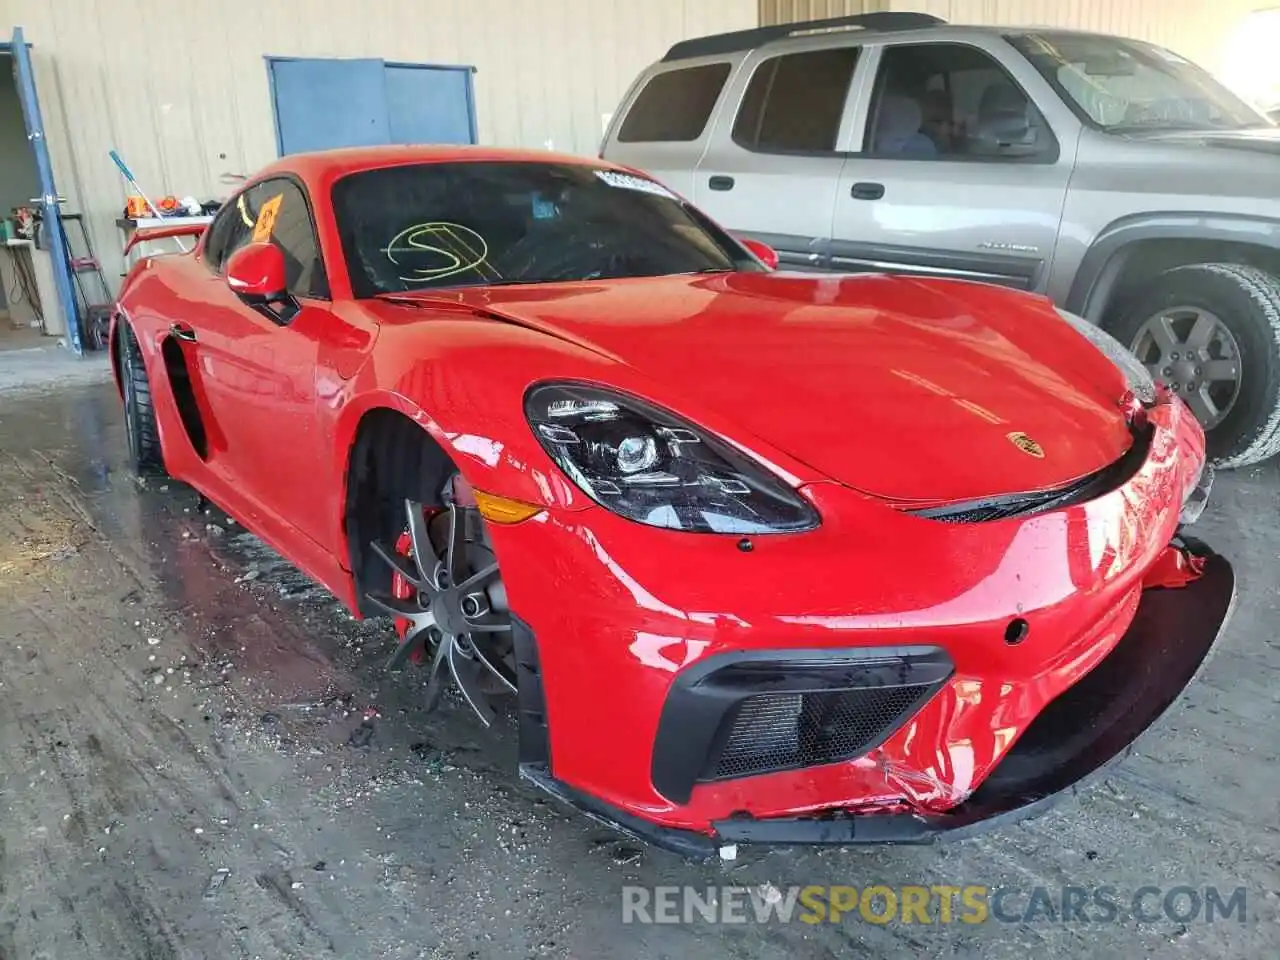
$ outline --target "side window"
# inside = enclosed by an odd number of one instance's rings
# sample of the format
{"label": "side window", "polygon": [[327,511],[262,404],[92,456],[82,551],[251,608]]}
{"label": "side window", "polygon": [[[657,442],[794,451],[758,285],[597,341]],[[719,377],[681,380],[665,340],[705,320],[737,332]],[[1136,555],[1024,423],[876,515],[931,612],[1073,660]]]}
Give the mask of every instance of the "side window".
{"label": "side window", "polygon": [[242,209],[248,191],[244,191],[224,204],[209,226],[205,242],[204,255],[206,261],[214,271],[220,274],[226,259],[235,249],[247,242],[252,230],[252,222],[246,224],[242,217]]}
{"label": "side window", "polygon": [[873,156],[925,160],[930,159],[1051,162],[1057,158],[1058,144],[1044,119],[1026,93],[989,54],[966,44],[888,45],[882,53],[864,149]]}
{"label": "side window", "polygon": [[850,83],[860,51],[858,47],[843,47],[784,55],[767,60],[758,65],[748,85],[733,128],[734,141],[748,149],[765,152],[831,152],[835,150]]}
{"label": "side window", "polygon": [[329,292],[314,225],[302,190],[291,180],[281,178],[264,181],[249,188],[227,202],[211,223],[205,249],[207,261],[216,272],[221,273],[227,258],[239,248],[255,240],[273,242],[284,254],[288,291],[298,296],[328,299]]}
{"label": "side window", "polygon": [[658,73],[649,79],[632,104],[619,130],[617,139],[621,142],[664,142],[695,141],[702,135],[718,97],[730,73],[730,63],[715,63]]}

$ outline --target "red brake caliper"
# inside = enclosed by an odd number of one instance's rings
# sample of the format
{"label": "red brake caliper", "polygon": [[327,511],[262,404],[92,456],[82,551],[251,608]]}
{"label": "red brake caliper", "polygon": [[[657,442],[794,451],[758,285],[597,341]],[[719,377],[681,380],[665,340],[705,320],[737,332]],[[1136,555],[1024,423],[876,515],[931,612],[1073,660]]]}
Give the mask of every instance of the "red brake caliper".
{"label": "red brake caliper", "polygon": [[[391,592],[394,597],[401,600],[408,600],[414,598],[415,590],[399,572],[393,572],[392,577]],[[412,538],[407,530],[402,532],[395,545],[396,552],[401,556],[408,557],[412,556]],[[410,626],[410,621],[404,618],[395,618],[395,626],[399,638],[402,643]],[[409,653],[409,660],[415,664],[421,664],[425,656],[425,651],[422,646],[418,646]]]}
{"label": "red brake caliper", "polygon": [[[452,483],[452,494],[455,504],[461,507],[474,507],[476,502],[471,486],[459,474],[454,476]],[[411,600],[415,593],[414,589],[399,572],[393,572],[391,590],[394,597],[400,600]],[[407,558],[412,556],[412,537],[407,529],[400,534],[395,545],[396,553]],[[426,658],[426,649],[419,644],[408,654],[408,659],[416,665],[421,665]],[[411,625],[410,621],[404,618],[395,618],[395,626],[401,644]],[[424,510],[428,527],[435,516],[443,511],[439,509]]]}
{"label": "red brake caliper", "polygon": [[1204,571],[1206,560],[1202,557],[1197,556],[1184,548],[1170,544],[1165,547],[1160,556],[1147,572],[1143,584],[1144,589],[1154,587],[1177,588],[1183,587],[1200,578]]}

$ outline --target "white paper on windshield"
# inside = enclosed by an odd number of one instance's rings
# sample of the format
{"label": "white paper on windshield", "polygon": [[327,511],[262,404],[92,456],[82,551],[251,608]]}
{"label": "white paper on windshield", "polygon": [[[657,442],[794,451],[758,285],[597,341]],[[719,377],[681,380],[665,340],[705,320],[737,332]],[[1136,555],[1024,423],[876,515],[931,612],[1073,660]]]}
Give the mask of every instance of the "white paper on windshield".
{"label": "white paper on windshield", "polygon": [[1187,64],[1190,62],[1183,57],[1173,52],[1163,48],[1157,47],[1151,47],[1150,50],[1163,59],[1169,62],[1177,64]]}
{"label": "white paper on windshield", "polygon": [[629,189],[652,194],[670,199],[676,199],[675,195],[660,184],[648,179],[610,170],[596,170],[596,176],[608,185],[623,189]]}

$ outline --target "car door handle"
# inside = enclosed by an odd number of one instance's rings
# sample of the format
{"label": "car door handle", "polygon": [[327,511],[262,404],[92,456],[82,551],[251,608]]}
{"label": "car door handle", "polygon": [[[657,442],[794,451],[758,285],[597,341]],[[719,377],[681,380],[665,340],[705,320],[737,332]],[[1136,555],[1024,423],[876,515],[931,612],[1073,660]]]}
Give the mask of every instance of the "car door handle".
{"label": "car door handle", "polygon": [[876,200],[882,198],[885,193],[885,188],[883,184],[870,182],[859,182],[854,184],[851,189],[851,195],[854,199],[867,200]]}
{"label": "car door handle", "polygon": [[709,178],[708,185],[710,189],[718,191],[726,191],[730,190],[734,187],[735,181],[733,177],[722,175],[714,175]]}
{"label": "car door handle", "polygon": [[189,325],[181,323],[175,323],[170,326],[169,331],[171,335],[176,339],[192,343],[196,342],[197,338],[196,332]]}

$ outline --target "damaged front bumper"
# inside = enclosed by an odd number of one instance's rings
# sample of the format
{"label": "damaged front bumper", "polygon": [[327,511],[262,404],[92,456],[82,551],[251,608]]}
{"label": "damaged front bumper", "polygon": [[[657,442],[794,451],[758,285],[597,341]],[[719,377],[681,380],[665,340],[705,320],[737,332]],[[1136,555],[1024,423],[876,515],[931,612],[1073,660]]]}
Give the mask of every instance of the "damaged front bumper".
{"label": "damaged front bumper", "polygon": [[1074,793],[1131,750],[1136,740],[1173,704],[1203,666],[1229,618],[1235,599],[1235,574],[1229,562],[1198,541],[1183,537],[1180,546],[1191,558],[1196,575],[1177,587],[1150,586],[1142,592],[1135,617],[1115,648],[1088,673],[1049,704],[1026,729],[974,793],[943,814],[825,812],[819,816],[755,818],[744,816],[714,821],[710,834],[660,825],[618,810],[553,778],[545,765],[533,761],[521,764],[522,776],[589,816],[636,838],[687,856],[706,857],[738,844],[797,845],[853,845],[875,843],[927,843],[946,838],[957,838],[1041,813],[1063,796]]}
{"label": "damaged front bumper", "polygon": [[1194,484],[1185,497],[1179,518],[1180,525],[1186,526],[1194,523],[1199,519],[1207,505],[1215,475],[1215,470],[1211,463],[1205,462]]}

